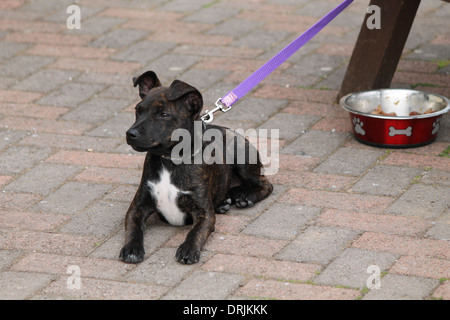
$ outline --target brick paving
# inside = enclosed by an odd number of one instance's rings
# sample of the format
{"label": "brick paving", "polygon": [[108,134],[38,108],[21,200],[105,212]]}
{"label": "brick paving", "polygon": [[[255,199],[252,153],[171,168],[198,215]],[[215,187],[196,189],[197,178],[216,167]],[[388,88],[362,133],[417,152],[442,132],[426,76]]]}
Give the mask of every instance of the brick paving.
{"label": "brick paving", "polygon": [[[269,178],[275,185],[273,196],[249,209],[232,208],[228,214],[217,216],[217,228],[206,244],[199,264],[188,266],[175,262],[174,254],[190,227],[170,227],[152,216],[145,235],[146,260],[138,265],[124,264],[117,259],[124,240],[123,218],[140,180],[144,155],[132,151],[125,143],[124,134],[133,121],[133,106],[139,99],[130,79],[147,69],[155,70],[165,85],[177,77],[201,89],[207,108],[340,1],[238,0],[125,0],[103,1],[2,0],[0,8],[0,299],[431,299],[450,299],[450,242],[449,177],[450,114],[443,117],[437,142],[420,148],[389,150],[365,146],[354,140],[346,113],[334,102],[369,1],[355,1],[345,12],[254,90],[229,113],[218,116],[214,122],[235,128],[280,129],[279,173]],[[438,0],[423,0],[391,87],[415,88],[450,96],[449,53],[450,5]],[[66,9],[73,2],[81,7],[81,30],[66,29]],[[381,289],[368,288],[369,265],[379,266]],[[80,269],[80,289],[71,286],[71,265]]]}

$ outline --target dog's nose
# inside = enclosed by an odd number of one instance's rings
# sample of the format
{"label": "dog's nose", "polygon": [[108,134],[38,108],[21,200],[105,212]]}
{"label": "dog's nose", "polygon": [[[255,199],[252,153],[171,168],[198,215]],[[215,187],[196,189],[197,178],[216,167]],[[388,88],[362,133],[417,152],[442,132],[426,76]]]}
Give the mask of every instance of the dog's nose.
{"label": "dog's nose", "polygon": [[134,129],[135,128],[130,128],[126,133],[127,137],[130,139],[134,140],[138,138],[139,134],[138,130]]}

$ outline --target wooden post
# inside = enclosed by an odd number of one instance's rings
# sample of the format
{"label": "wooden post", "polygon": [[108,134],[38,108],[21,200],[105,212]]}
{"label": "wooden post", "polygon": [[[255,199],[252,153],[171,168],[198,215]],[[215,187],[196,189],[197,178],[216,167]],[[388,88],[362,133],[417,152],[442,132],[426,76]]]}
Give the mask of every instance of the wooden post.
{"label": "wooden post", "polygon": [[363,23],[345,75],[338,96],[338,100],[347,93],[382,88],[389,88],[400,58],[418,8],[420,4],[420,0],[394,0],[390,1],[382,0],[371,0],[370,5],[377,5],[381,10],[380,29],[369,29],[367,25],[368,18],[371,17],[371,13],[367,13]]}

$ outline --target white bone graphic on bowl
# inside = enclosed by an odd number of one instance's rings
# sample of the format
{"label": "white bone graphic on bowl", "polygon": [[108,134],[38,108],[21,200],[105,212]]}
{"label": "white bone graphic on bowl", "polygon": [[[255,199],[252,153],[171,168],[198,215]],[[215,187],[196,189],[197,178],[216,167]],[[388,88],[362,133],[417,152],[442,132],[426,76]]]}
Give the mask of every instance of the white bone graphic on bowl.
{"label": "white bone graphic on bowl", "polygon": [[408,137],[412,135],[412,128],[411,126],[404,129],[396,129],[393,127],[389,127],[389,136],[393,137],[396,135],[404,135],[408,136]]}
{"label": "white bone graphic on bowl", "polygon": [[431,133],[433,135],[437,133],[439,129],[440,125],[440,118],[438,118],[434,121],[432,125],[433,125],[433,129]]}

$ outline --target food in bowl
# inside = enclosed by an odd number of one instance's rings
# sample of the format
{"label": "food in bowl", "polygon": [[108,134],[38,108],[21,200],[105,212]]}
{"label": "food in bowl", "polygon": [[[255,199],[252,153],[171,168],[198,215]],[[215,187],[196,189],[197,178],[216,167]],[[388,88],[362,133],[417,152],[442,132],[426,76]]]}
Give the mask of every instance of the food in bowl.
{"label": "food in bowl", "polygon": [[[398,115],[394,112],[388,113],[384,112],[381,108],[381,105],[378,105],[377,109],[376,109],[370,113],[376,115],[392,116],[396,116]],[[428,108],[424,113],[422,113],[415,111],[411,111],[408,116],[412,116],[426,114],[432,113],[434,112],[432,108]]]}

